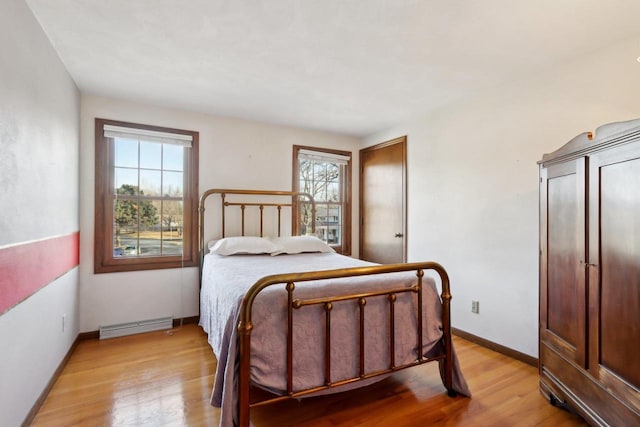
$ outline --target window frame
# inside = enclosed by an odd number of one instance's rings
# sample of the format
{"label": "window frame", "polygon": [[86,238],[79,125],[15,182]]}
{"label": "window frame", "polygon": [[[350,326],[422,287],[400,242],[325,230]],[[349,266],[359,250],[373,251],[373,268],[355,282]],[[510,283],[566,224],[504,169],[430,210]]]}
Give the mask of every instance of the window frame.
{"label": "window frame", "polygon": [[[199,132],[97,118],[95,122],[95,197],[94,248],[94,273],[105,273],[176,268],[198,266],[198,218],[197,214],[198,204],[198,148]],[[183,252],[182,256],[168,255],[133,257],[114,257],[113,238],[114,227],[113,208],[116,192],[114,181],[114,139],[104,136],[104,125],[110,125],[192,136],[192,148],[184,148],[183,165]]]}
{"label": "window frame", "polygon": [[[316,147],[297,145],[293,145],[292,187],[294,191],[301,191],[299,184],[300,178],[299,161],[298,156],[300,150],[308,150],[321,153],[332,154],[350,157],[344,169],[344,174],[342,182],[341,189],[343,196],[343,215],[341,224],[342,236],[341,245],[329,245],[338,253],[345,255],[351,255],[351,247],[352,235],[351,231],[352,181],[352,163],[353,157],[352,152],[341,150]],[[295,213],[292,217],[292,231],[293,235],[299,235],[300,231],[299,214],[297,205],[296,203]]]}

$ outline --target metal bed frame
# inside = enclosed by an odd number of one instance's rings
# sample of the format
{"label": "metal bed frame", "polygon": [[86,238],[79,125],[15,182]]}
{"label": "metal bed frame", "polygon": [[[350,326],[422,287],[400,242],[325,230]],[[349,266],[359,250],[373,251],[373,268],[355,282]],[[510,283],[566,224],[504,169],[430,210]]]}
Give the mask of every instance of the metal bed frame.
{"label": "metal bed frame", "polygon": [[[437,360],[442,363],[443,383],[449,396],[454,396],[451,329],[450,314],[450,286],[447,272],[440,264],[433,262],[417,262],[298,273],[280,274],[263,277],[252,286],[243,298],[238,326],[239,340],[239,426],[248,427],[251,407],[297,397],[371,378]],[[251,400],[250,368],[252,320],[252,308],[257,295],[266,288],[282,284],[287,291],[287,386],[286,395],[264,398],[255,402]],[[395,365],[395,301],[398,294],[410,292],[417,296],[417,348],[422,350],[423,314],[422,294],[424,272],[429,270],[435,271],[441,279],[442,326],[443,334],[440,344],[444,349],[442,354],[434,357],[426,357],[419,350],[414,361],[403,365]],[[323,305],[324,315],[324,384],[304,390],[293,391],[293,312],[314,305]],[[199,211],[201,270],[204,256],[204,224],[205,202],[210,195],[217,194],[221,197],[222,238],[225,236],[225,210],[230,207],[241,207],[241,235],[245,235],[245,211],[249,206],[260,210],[260,235],[263,235],[263,218],[265,207],[276,207],[278,218],[278,236],[280,236],[282,207],[291,208],[294,218],[299,198],[306,198],[312,207],[312,231],[315,227],[315,203],[312,196],[306,193],[281,191],[210,189],[201,196]],[[334,382],[331,377],[331,313],[334,302],[353,301],[359,313],[359,361],[359,376]],[[416,271],[417,283],[409,288],[395,288],[379,291],[301,300],[295,296],[296,283],[317,280],[381,274],[406,271]],[[386,298],[389,303],[389,365],[387,369],[371,372],[365,372],[365,307],[369,298]],[[258,196],[264,197],[281,196],[290,197],[290,202],[282,203],[242,202],[231,202],[226,199],[231,195]]]}

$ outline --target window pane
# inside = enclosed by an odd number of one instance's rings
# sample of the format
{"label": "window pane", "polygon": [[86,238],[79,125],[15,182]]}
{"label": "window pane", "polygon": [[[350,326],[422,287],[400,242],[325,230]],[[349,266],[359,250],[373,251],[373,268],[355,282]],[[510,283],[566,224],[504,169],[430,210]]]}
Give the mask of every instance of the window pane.
{"label": "window pane", "polygon": [[313,195],[315,200],[318,201],[322,202],[327,200],[327,195],[326,188],[327,190],[326,182],[322,181],[316,181],[314,187],[312,194]]}
{"label": "window pane", "polygon": [[305,180],[301,180],[299,183],[299,191],[311,194],[312,193],[310,183],[310,181]]}
{"label": "window pane", "polygon": [[163,201],[162,220],[162,226],[163,234],[162,249],[164,255],[182,255],[183,243],[183,201]]}
{"label": "window pane", "polygon": [[339,181],[340,173],[340,167],[336,164],[331,163],[327,164],[327,180],[330,181],[335,181],[333,182]]}
{"label": "window pane", "polygon": [[313,167],[313,175],[315,180],[318,180],[323,178],[326,174],[326,164],[324,163],[314,162]]}
{"label": "window pane", "polygon": [[327,206],[323,204],[316,204],[316,221],[325,223],[324,222],[327,215]]}
{"label": "window pane", "polygon": [[140,141],[140,168],[157,169],[162,169],[161,157],[162,159],[162,144],[153,142]]}
{"label": "window pane", "polygon": [[330,219],[329,223],[330,222],[334,222],[339,223],[341,219],[341,205],[337,204],[329,204],[328,207],[327,215]]}
{"label": "window pane", "polygon": [[163,188],[162,195],[170,197],[182,197],[183,193],[183,172],[168,172],[164,171],[163,174]]}
{"label": "window pane", "polygon": [[311,225],[312,221],[311,212],[311,203],[300,203],[299,208],[300,206],[300,235],[308,235],[312,234],[311,231]]}
{"label": "window pane", "polygon": [[137,203],[138,214],[139,216],[139,221],[141,230],[150,227],[157,225],[159,220],[158,209],[154,203],[148,200],[139,200]]}
{"label": "window pane", "polygon": [[161,196],[161,177],[162,175],[160,171],[148,170],[140,170],[140,193],[146,196]]}
{"label": "window pane", "polygon": [[138,173],[137,169],[115,168],[115,188],[117,194],[121,194],[136,195],[138,191]]}
{"label": "window pane", "polygon": [[340,183],[338,182],[331,182],[327,184],[327,201],[339,202],[341,198],[340,195]]}
{"label": "window pane", "polygon": [[168,170],[183,171],[183,164],[184,166],[183,158],[184,148],[181,146],[169,144],[163,144],[163,169]]}
{"label": "window pane", "polygon": [[[142,256],[154,256],[161,255],[161,237],[162,237],[159,211],[156,204],[149,201],[141,201],[141,206],[145,206],[148,212],[153,212],[153,215],[144,215],[145,221],[142,220],[143,216],[141,218],[139,245],[139,254]],[[142,212],[146,212],[144,208]]]}
{"label": "window pane", "polygon": [[131,140],[115,138],[114,142],[115,148],[115,166],[124,167],[138,167],[138,140]]}
{"label": "window pane", "polygon": [[120,244],[118,245],[114,244],[114,256],[119,257],[135,257],[139,255],[137,246],[138,240],[138,235],[137,230],[122,234],[119,239]]}
{"label": "window pane", "polygon": [[327,238],[326,242],[329,244],[336,245],[341,244],[341,238],[340,227],[338,226],[329,226],[327,232]]}
{"label": "window pane", "polygon": [[[114,256],[117,257],[136,255],[131,253],[131,247],[135,247],[137,239],[138,221],[138,206],[137,201],[131,200],[125,200],[117,199],[114,205],[114,227],[113,240]],[[129,253],[124,249],[129,247]]]}
{"label": "window pane", "polygon": [[312,163],[306,160],[301,160],[299,163],[299,177],[302,183],[303,182],[308,182],[311,178],[313,174],[312,173]]}

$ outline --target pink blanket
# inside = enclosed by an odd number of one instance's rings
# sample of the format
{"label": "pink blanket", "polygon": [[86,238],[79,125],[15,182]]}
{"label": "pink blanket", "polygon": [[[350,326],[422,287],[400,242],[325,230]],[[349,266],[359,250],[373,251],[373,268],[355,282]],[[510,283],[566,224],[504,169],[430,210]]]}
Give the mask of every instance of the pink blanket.
{"label": "pink blanket", "polygon": [[[221,426],[231,426],[237,423],[237,373],[238,369],[237,332],[238,313],[243,295],[258,279],[267,275],[365,266],[374,264],[331,253],[270,256],[266,255],[236,255],[227,257],[210,254],[205,257],[202,282],[200,324],[208,335],[208,339],[218,360],[215,383],[211,399],[212,405],[221,408]],[[286,292],[283,285],[276,285],[264,290],[256,299],[254,306],[251,357],[251,379],[254,384],[277,393],[286,391]],[[324,312],[321,306],[310,306],[294,312],[294,333],[293,390],[301,390],[324,384]],[[336,302],[332,311],[331,354],[331,378],[333,382],[358,376],[359,333],[357,304],[353,301]],[[313,298],[367,292],[384,289],[409,287],[417,281],[415,273],[405,272],[300,283],[296,285],[296,298]],[[365,354],[365,367],[367,372],[386,369],[389,365],[388,345],[389,341],[388,303],[385,297],[368,298],[365,310],[366,325]],[[412,293],[398,294],[395,312],[396,366],[416,360],[416,312]],[[425,276],[423,291],[423,354],[431,354],[440,348],[436,345],[442,336],[441,305],[435,282]],[[470,392],[454,355],[454,390],[469,397]],[[330,390],[336,392],[373,383],[369,380]]]}

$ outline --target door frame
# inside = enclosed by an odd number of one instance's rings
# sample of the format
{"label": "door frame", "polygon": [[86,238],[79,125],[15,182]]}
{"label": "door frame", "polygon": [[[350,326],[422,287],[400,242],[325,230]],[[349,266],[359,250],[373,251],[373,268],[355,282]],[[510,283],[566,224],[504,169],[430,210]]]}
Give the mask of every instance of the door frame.
{"label": "door frame", "polygon": [[403,235],[402,256],[402,262],[407,262],[407,242],[408,238],[407,231],[407,144],[407,136],[405,135],[375,145],[364,148],[359,151],[359,218],[358,222],[359,230],[359,258],[362,258],[364,245],[363,208],[364,202],[363,179],[364,165],[362,160],[364,153],[388,147],[397,144],[401,144],[402,150],[402,231]]}

